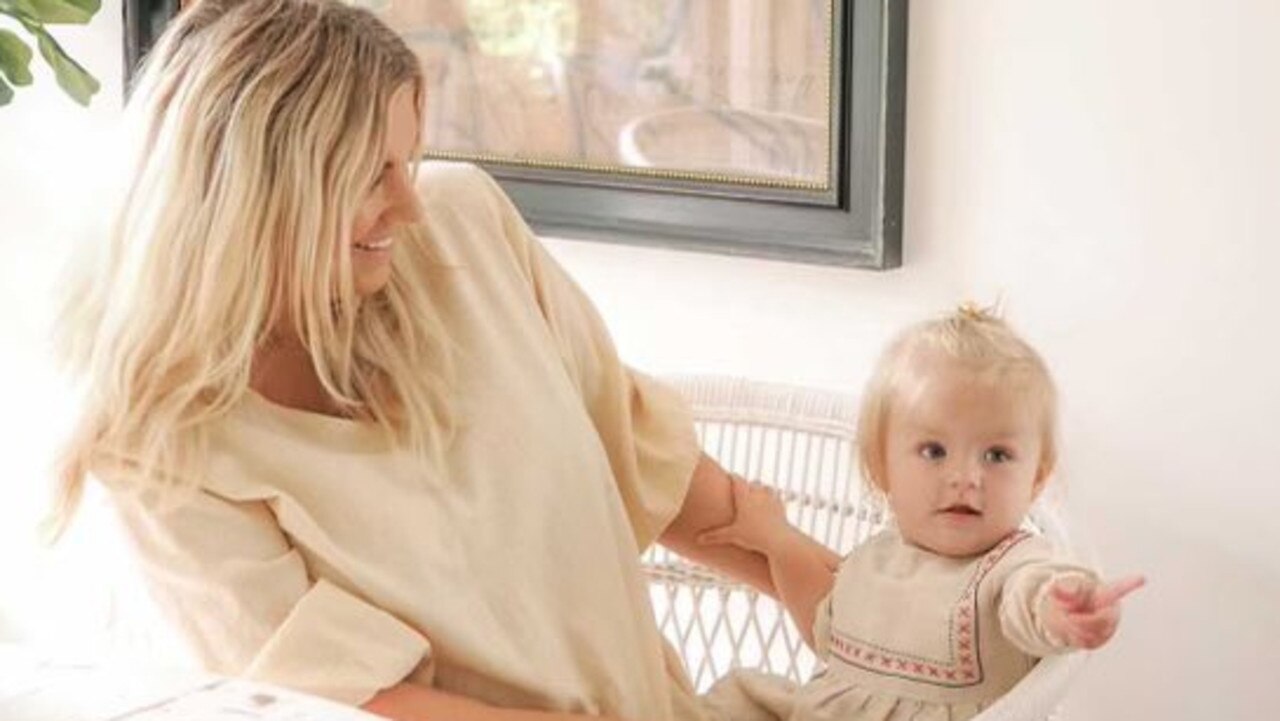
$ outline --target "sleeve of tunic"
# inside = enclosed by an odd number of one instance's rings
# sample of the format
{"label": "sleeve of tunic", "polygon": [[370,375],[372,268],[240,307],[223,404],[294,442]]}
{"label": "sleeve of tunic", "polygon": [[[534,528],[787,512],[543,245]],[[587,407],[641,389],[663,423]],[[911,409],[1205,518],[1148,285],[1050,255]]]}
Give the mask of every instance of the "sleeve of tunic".
{"label": "sleeve of tunic", "polygon": [[364,703],[378,691],[399,682],[431,655],[429,641],[414,628],[329,581],[311,579],[300,555],[280,529],[270,508],[262,501],[233,501],[202,489],[176,506],[159,506],[132,495],[112,494],[117,512],[140,560],[150,591],[209,671],[280,685],[352,705]]}
{"label": "sleeve of tunic", "polygon": [[606,327],[592,303],[570,277],[545,250],[496,182],[479,170],[474,171],[491,197],[490,207],[500,216],[504,234],[530,283],[534,295],[602,443],[639,548],[643,551],[663,532],[682,507],[700,453],[687,405],[673,389],[622,364]]}
{"label": "sleeve of tunic", "polygon": [[999,608],[999,617],[1003,633],[1015,645],[1030,656],[1043,657],[1072,650],[1063,640],[1053,636],[1045,626],[1043,620],[1046,607],[1050,602],[1049,591],[1054,582],[1095,584],[1099,577],[1092,571],[1076,564],[1052,547],[1047,540],[1033,537],[1015,547],[1006,561],[1009,567],[1001,585]]}

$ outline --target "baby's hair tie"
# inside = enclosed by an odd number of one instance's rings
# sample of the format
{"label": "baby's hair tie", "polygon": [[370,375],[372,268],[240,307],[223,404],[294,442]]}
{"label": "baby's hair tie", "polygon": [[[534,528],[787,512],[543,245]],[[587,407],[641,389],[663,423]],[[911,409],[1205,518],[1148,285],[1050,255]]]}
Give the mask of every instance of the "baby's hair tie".
{"label": "baby's hair tie", "polygon": [[957,315],[964,319],[975,322],[991,322],[999,320],[998,311],[997,307],[983,307],[971,301],[966,301],[957,307]]}

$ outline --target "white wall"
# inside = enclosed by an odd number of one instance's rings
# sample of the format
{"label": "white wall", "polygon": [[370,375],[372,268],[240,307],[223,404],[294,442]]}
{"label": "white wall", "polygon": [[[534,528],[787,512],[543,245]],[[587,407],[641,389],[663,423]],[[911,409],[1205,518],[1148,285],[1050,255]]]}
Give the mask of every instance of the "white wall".
{"label": "white wall", "polygon": [[[73,563],[98,544],[89,523],[65,546],[50,552],[35,545],[33,521],[43,511],[50,463],[68,416],[69,397],[50,363],[48,334],[61,267],[97,198],[105,176],[100,167],[112,128],[118,123],[121,105],[121,0],[108,0],[88,27],[58,26],[50,30],[69,53],[93,72],[103,86],[87,111],[61,92],[38,52],[32,62],[35,85],[18,89],[12,104],[0,109],[0,391],[4,412],[0,412],[0,453],[5,469],[0,476],[0,639],[23,636],[70,640],[112,611],[85,589],[100,588],[105,566]],[[28,37],[23,29],[0,17],[0,26]]]}
{"label": "white wall", "polygon": [[1280,160],[1280,3],[1263,0],[1208,3],[1201,0],[915,1],[910,18],[905,264],[898,272],[869,273],[561,242],[552,247],[601,307],[627,357],[654,370],[708,371],[811,384],[858,387],[889,329],[969,297],[986,302],[1003,295],[1012,319],[1047,354],[1058,376],[1065,402],[1065,480],[1075,521],[1114,572],[1145,571],[1151,585],[1132,600],[1121,636],[1090,664],[1064,715],[1071,721],[1118,719],[1275,719],[1273,674],[1280,665],[1280,471],[1270,455],[1280,428]]}
{"label": "white wall", "polygon": [[[1003,294],[1012,320],[1043,349],[1056,369],[1065,399],[1066,482],[1076,524],[1116,572],[1146,571],[1152,583],[1132,602],[1120,637],[1093,660],[1067,706],[1067,721],[1122,719],[1272,719],[1271,673],[1279,666],[1280,542],[1280,475],[1268,454],[1280,425],[1280,345],[1273,337],[1280,297],[1274,278],[1280,263],[1280,90],[1280,4],[1265,0],[1073,0],[915,0],[911,15],[905,267],[877,273],[559,241],[548,243],[600,306],[627,358],[653,371],[710,372],[856,389],[879,345],[895,327],[970,297],[985,302]],[[78,202],[49,200],[92,184],[95,130],[119,116],[114,102],[82,114],[51,92],[0,111],[0,280],[0,363],[19,400],[0,420],[0,450],[20,471],[0,488],[28,487],[49,443],[34,414],[47,373],[35,345],[42,311],[30,294],[46,280]],[[31,493],[5,494],[0,509],[0,572],[16,564],[28,574],[0,591],[0,623],[30,609],[32,594],[9,589],[41,587],[30,555],[15,554],[17,511],[32,506]],[[109,0],[94,28],[68,45],[106,79],[118,68],[118,0]],[[16,142],[14,125],[40,132]]]}

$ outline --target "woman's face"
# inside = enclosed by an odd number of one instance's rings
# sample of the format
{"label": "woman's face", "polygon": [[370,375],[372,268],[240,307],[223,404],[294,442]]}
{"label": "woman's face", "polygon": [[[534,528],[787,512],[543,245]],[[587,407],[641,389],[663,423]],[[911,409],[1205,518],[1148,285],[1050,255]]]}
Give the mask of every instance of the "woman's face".
{"label": "woman's face", "polygon": [[388,104],[385,156],[381,171],[358,210],[349,250],[355,291],[360,296],[368,296],[382,289],[390,278],[394,240],[391,233],[397,225],[418,221],[420,212],[411,174],[411,164],[417,156],[420,121],[413,85],[405,84],[394,93]]}

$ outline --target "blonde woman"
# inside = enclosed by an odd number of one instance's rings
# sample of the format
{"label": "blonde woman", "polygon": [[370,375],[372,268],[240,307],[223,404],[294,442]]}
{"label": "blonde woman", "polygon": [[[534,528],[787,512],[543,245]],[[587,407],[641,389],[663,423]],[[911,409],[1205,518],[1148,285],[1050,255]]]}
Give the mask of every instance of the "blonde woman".
{"label": "blonde woman", "polygon": [[695,537],[733,518],[731,483],[697,448],[685,407],[670,391],[621,364],[593,307],[537,242],[493,180],[469,165],[416,164],[424,99],[419,65],[398,37],[368,13],[327,0],[204,0],[172,23],[147,61],[126,113],[138,143],[114,229],[71,304],[66,338],[89,393],[62,470],[57,522],[68,522],[88,476],[102,480],[128,529],[158,601],[208,669],[309,691],[396,719],[507,720],[567,719],[583,715],[663,721],[701,717],[683,671],[656,630],[637,556],[655,540],[772,592],[764,558],[739,549],[698,547]]}

